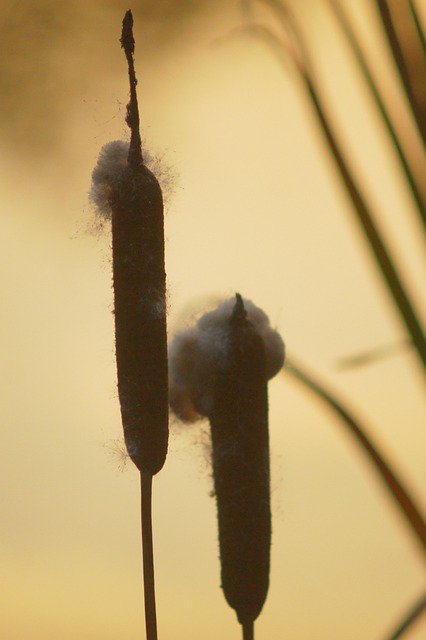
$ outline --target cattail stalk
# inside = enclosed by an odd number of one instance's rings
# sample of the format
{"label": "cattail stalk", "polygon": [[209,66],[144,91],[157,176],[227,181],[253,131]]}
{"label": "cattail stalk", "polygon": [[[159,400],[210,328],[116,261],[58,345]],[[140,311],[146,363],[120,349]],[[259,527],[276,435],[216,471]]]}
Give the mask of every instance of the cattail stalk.
{"label": "cattail stalk", "polygon": [[161,189],[156,178],[143,163],[139,130],[139,120],[133,59],[134,43],[132,31],[132,15],[129,10],[124,17],[121,42],[129,62],[129,75],[131,92],[126,121],[132,131],[127,165],[123,169],[119,185],[111,194],[113,267],[117,369],[118,387],[125,440],[130,456],[140,471],[145,471],[156,474],[164,464],[167,452],[168,430],[167,350],[165,288],[163,199]]}
{"label": "cattail stalk", "polygon": [[154,572],[154,558],[153,547],[152,524],[152,481],[153,477],[151,473],[143,471],[140,473],[141,479],[141,517],[142,539],[143,573],[146,636],[148,640],[157,640],[157,625]]}
{"label": "cattail stalk", "polygon": [[254,640],[254,622],[252,621],[247,621],[242,625],[243,633],[243,640]]}
{"label": "cattail stalk", "polygon": [[162,467],[166,459],[168,439],[168,379],[165,288],[163,199],[160,186],[156,178],[143,162],[134,62],[133,16],[129,9],[123,20],[121,42],[128,64],[130,88],[130,100],[127,106],[126,120],[131,132],[130,146],[120,141],[111,142],[104,146],[92,175],[91,198],[96,205],[100,214],[111,221],[116,356],[118,389],[125,443],[130,457],[140,471],[141,479],[141,518],[146,630],[147,640],[157,640],[157,632],[151,514],[152,478]]}
{"label": "cattail stalk", "polygon": [[167,453],[168,431],[167,340],[166,332],[163,199],[161,189],[155,177],[143,164],[134,63],[133,17],[129,9],[123,20],[121,43],[128,63],[130,92],[126,121],[131,131],[131,136],[127,166],[123,173],[120,190],[113,194],[112,209],[113,262],[118,386],[125,439],[129,454],[141,473],[141,517],[145,615],[147,640],[157,640],[157,628],[152,534],[152,478],[163,466]]}

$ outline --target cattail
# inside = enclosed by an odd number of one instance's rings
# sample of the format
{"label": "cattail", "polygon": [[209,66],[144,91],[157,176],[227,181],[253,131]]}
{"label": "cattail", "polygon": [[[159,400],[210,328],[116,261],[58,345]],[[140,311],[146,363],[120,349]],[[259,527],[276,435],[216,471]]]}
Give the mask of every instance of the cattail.
{"label": "cattail", "polygon": [[161,189],[156,178],[143,162],[134,63],[133,17],[129,9],[123,19],[121,43],[127,57],[130,85],[130,100],[127,106],[126,121],[131,131],[130,144],[114,141],[104,146],[92,175],[91,198],[101,215],[112,220],[113,281],[114,295],[115,333],[118,389],[125,442],[129,455],[140,471],[141,481],[141,509],[145,615],[147,640],[157,640],[157,633],[152,532],[152,477],[162,468],[167,454],[168,434],[168,387],[163,214],[163,201]]}
{"label": "cattail", "polygon": [[213,471],[218,513],[219,538],[222,588],[228,604],[236,611],[238,619],[250,638],[250,631],[265,602],[269,583],[271,524],[267,382],[282,366],[284,359],[284,346],[279,334],[271,329],[267,316],[250,302],[244,301],[237,293],[236,302],[226,301],[215,311],[205,314],[194,327],[176,336],[170,348],[170,405],[177,415],[186,421],[207,415],[211,426]]}
{"label": "cattail", "polygon": [[102,215],[112,220],[113,275],[116,353],[118,388],[125,441],[130,457],[140,470],[155,474],[162,468],[166,457],[168,437],[167,362],[163,210],[162,192],[157,179],[143,163],[139,130],[139,121],[133,60],[132,16],[128,11],[123,23],[122,43],[129,63],[131,98],[127,108],[127,122],[131,130],[131,144],[120,141],[111,142],[104,146],[92,175],[91,198]]}

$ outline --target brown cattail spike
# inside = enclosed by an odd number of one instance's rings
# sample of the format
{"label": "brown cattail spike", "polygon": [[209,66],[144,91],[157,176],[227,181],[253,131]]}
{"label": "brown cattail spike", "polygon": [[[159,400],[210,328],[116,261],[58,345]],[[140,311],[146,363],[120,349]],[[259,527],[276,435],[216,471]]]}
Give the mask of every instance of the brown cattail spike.
{"label": "brown cattail spike", "polygon": [[222,586],[226,599],[231,607],[235,609],[240,623],[245,624],[256,619],[262,608],[266,598],[269,581],[269,563],[271,528],[270,501],[267,375],[265,346],[260,336],[248,319],[241,296],[237,295],[236,303],[229,321],[229,349],[224,367],[217,375],[213,393],[213,407],[209,415],[212,437],[214,482],[217,499]]}
{"label": "brown cattail spike", "polygon": [[126,55],[129,69],[130,99],[127,109],[127,123],[132,131],[130,145],[119,141],[111,142],[104,146],[92,175],[92,199],[102,216],[112,221],[113,278],[117,372],[119,397],[126,445],[130,456],[138,468],[146,473],[155,474],[162,468],[166,457],[168,438],[168,388],[164,248],[164,224],[162,192],[157,179],[143,163],[139,127],[139,115],[136,91],[136,80],[133,58],[134,47],[132,14],[128,10],[123,21],[121,43]]}
{"label": "brown cattail spike", "polygon": [[112,196],[113,277],[114,289],[117,373],[118,387],[125,440],[130,456],[138,468],[156,474],[164,464],[167,451],[168,431],[167,341],[166,330],[163,210],[161,190],[155,177],[143,164],[135,168],[129,165],[123,171],[120,188]]}
{"label": "brown cattail spike", "polygon": [[176,334],[169,348],[170,406],[176,415],[188,423],[207,415],[211,425],[213,470],[218,516],[222,587],[227,601],[236,612],[242,627],[244,640],[253,640],[253,623],[262,609],[268,591],[269,575],[271,527],[267,382],[277,373],[284,363],[285,347],[280,335],[271,327],[267,315],[250,301],[237,294],[235,300],[226,300],[215,309],[202,315],[194,325]]}
{"label": "brown cattail spike", "polygon": [[123,19],[121,41],[128,64],[130,92],[126,121],[131,131],[130,145],[120,140],[104,144],[92,175],[91,199],[101,216],[112,223],[112,242],[115,336],[118,390],[125,442],[130,457],[141,472],[141,514],[146,636],[147,640],[157,640],[157,630],[152,533],[152,478],[162,467],[166,459],[168,440],[168,363],[167,352],[163,198],[159,183],[151,171],[143,164],[134,63],[133,17],[129,10]]}

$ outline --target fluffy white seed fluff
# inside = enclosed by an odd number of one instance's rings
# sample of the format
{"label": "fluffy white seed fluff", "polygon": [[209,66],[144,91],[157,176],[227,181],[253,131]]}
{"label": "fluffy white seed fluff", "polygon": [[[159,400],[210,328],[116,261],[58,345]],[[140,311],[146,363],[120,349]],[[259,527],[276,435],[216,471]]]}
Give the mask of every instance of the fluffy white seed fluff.
{"label": "fluffy white seed fluff", "polygon": [[[169,400],[171,408],[182,421],[191,422],[209,414],[212,407],[212,392],[216,373],[225,365],[229,347],[229,321],[235,305],[235,297],[221,303],[216,309],[201,316],[195,325],[176,334],[169,348]],[[283,366],[285,355],[285,348],[282,338],[270,325],[268,316],[249,300],[244,299],[244,305],[248,319],[254,326],[263,340],[266,352],[268,379],[272,378]]]}
{"label": "fluffy white seed fluff", "polygon": [[98,213],[106,219],[110,220],[112,215],[111,208],[111,195],[113,191],[119,188],[123,171],[127,164],[127,160],[129,149],[129,143],[121,140],[116,140],[108,143],[103,146],[100,152],[97,163],[92,173],[92,186],[89,196],[90,200],[95,206]]}
{"label": "fluffy white seed fluff", "polygon": [[[111,220],[112,215],[111,206],[111,194],[120,190],[123,172],[127,164],[129,148],[129,142],[121,140],[116,140],[105,144],[101,149],[96,165],[92,173],[92,185],[89,194],[89,199],[100,216],[106,220]],[[172,170],[166,163],[161,156],[151,155],[144,146],[144,164],[150,169],[160,182],[163,194],[168,197],[173,193],[174,185],[174,178]]]}

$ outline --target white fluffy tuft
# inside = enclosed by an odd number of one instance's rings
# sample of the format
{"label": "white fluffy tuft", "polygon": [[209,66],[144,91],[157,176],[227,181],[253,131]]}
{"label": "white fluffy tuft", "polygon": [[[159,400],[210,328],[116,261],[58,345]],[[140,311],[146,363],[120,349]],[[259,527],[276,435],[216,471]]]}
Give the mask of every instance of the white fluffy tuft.
{"label": "white fluffy tuft", "polygon": [[[178,417],[184,421],[191,422],[209,414],[212,407],[212,391],[216,373],[224,366],[229,347],[229,321],[235,305],[235,297],[221,303],[216,309],[201,316],[194,326],[176,334],[169,348],[169,400],[171,408]],[[243,299],[248,319],[254,326],[263,340],[266,352],[268,379],[272,378],[283,366],[285,355],[285,346],[279,334],[271,328],[268,316],[250,300]]]}
{"label": "white fluffy tuft", "polygon": [[[121,185],[123,172],[127,165],[129,149],[129,142],[121,140],[116,140],[105,144],[101,149],[96,165],[92,173],[92,183],[89,195],[89,200],[94,206],[98,214],[105,220],[112,220],[111,202],[112,193],[119,191]],[[172,170],[161,156],[151,154],[144,146],[143,161],[145,166],[149,168],[159,181],[165,197],[170,197],[174,190],[174,175]]]}
{"label": "white fluffy tuft", "polygon": [[116,140],[108,143],[103,146],[100,152],[97,163],[92,173],[92,185],[89,196],[90,201],[94,204],[99,214],[106,219],[110,220],[112,215],[111,208],[111,196],[113,191],[119,187],[123,171],[126,167],[129,148],[129,143],[121,140]]}

